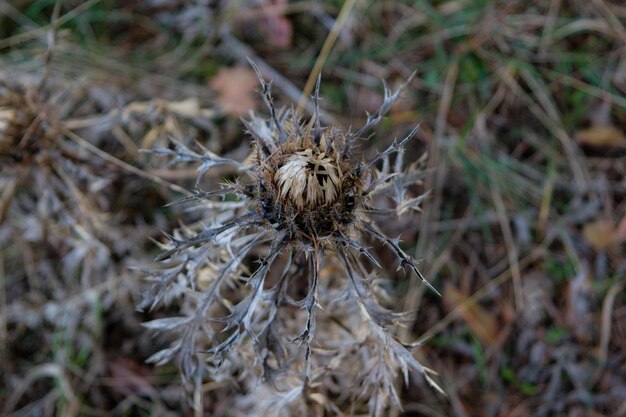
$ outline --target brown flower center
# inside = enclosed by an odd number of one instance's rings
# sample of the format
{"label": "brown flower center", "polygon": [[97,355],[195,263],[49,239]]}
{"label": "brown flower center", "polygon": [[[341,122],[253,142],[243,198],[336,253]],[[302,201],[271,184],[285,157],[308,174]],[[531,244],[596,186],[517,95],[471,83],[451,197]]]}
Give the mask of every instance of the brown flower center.
{"label": "brown flower center", "polygon": [[335,160],[323,153],[318,153],[311,149],[307,149],[295,153],[287,157],[284,164],[275,172],[274,179],[278,188],[280,198],[293,204],[300,209],[312,209],[333,203],[337,200],[341,190],[341,169]]}

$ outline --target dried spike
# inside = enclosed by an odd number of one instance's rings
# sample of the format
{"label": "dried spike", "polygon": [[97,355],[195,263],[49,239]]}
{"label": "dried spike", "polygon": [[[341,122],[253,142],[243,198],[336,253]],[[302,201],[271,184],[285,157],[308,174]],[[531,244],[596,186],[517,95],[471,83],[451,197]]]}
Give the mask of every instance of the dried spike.
{"label": "dried spike", "polygon": [[322,131],[321,133],[320,112],[319,103],[320,99],[319,95],[321,80],[321,72],[318,76],[315,86],[314,95],[313,93],[312,98],[314,105],[314,112],[313,116],[314,126],[313,132],[314,144],[319,145],[321,137]]}
{"label": "dried spike", "polygon": [[[416,135],[420,127],[419,123],[415,128],[413,128],[409,134],[399,142],[396,140],[382,152],[377,153],[377,154],[365,163],[366,168],[370,168],[378,161],[389,156],[394,153],[402,153],[404,145]],[[396,163],[396,171],[401,171],[401,162],[399,167]]]}
{"label": "dried spike", "polygon": [[382,233],[373,225],[367,222],[361,222],[364,227],[364,231],[370,233],[394,250],[400,262],[400,267],[409,266],[423,283],[429,287],[434,292],[438,295],[442,296],[425,278],[418,268],[411,256],[405,253],[399,246],[399,239],[391,239],[387,237]]}
{"label": "dried spike", "polygon": [[253,68],[258,78],[261,85],[263,98],[265,103],[267,107],[270,112],[271,119],[273,122],[274,126],[277,130],[279,135],[279,139],[278,143],[285,143],[286,139],[286,135],[277,117],[276,112],[271,94],[272,81],[266,83],[260,70],[256,64],[251,58],[247,58],[249,63]]}
{"label": "dried spike", "polygon": [[378,268],[381,269],[382,267],[380,264],[367,249],[359,244],[359,243],[352,239],[348,239],[346,236],[340,235],[337,240],[342,243],[351,248],[358,250],[360,254],[364,255],[370,262]]}
{"label": "dried spike", "polygon": [[362,136],[365,132],[379,123],[399,97],[401,93],[412,80],[416,73],[415,71],[401,86],[392,93],[385,81],[383,79],[384,95],[383,103],[381,106],[373,115],[367,114],[367,121],[362,127],[355,132],[350,134],[348,138],[348,145],[345,150],[348,150],[354,141]]}

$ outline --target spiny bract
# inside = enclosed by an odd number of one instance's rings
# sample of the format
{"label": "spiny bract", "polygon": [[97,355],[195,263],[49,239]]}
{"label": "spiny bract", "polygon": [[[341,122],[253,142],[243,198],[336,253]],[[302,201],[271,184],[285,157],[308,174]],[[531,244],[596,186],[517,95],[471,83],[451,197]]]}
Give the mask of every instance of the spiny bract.
{"label": "spiny bract", "polygon": [[[408,375],[409,370],[420,372],[432,383],[426,369],[416,361],[406,347],[391,336],[386,328],[406,317],[380,306],[375,295],[384,292],[371,268],[381,266],[365,244],[365,236],[390,247],[402,266],[411,270],[426,283],[413,258],[402,250],[397,239],[388,238],[370,217],[374,214],[397,215],[409,209],[416,209],[425,196],[407,197],[407,186],[420,182],[425,173],[415,165],[403,172],[403,145],[415,134],[416,130],[368,160],[354,161],[353,146],[369,129],[378,123],[399,95],[404,86],[392,93],[386,85],[383,105],[359,130],[345,132],[334,126],[322,127],[319,110],[319,78],[313,98],[315,109],[312,119],[304,123],[293,109],[275,110],[270,92],[271,83],[266,83],[257,67],[253,64],[260,81],[263,97],[270,113],[269,120],[253,114],[244,123],[254,142],[250,157],[243,163],[218,156],[206,150],[198,153],[175,141],[175,149],[159,149],[155,153],[172,157],[174,162],[200,161],[193,199],[202,202],[212,213],[212,224],[180,229],[164,246],[166,250],[158,259],[162,262],[152,294],[147,295],[143,307],[152,307],[185,291],[184,316],[151,321],[145,325],[153,329],[166,329],[179,332],[182,337],[170,347],[154,355],[151,360],[161,364],[177,357],[187,382],[200,383],[206,370],[215,379],[253,374],[262,378],[281,393],[301,387],[301,394],[335,389],[319,383],[325,373],[332,374],[327,357],[312,355],[316,348],[325,349],[339,346],[331,318],[316,321],[316,314],[338,302],[357,309],[336,309],[338,321],[345,320],[347,330],[353,327],[353,336],[369,354],[353,356],[365,362],[355,368],[355,397],[371,398],[369,408],[377,415],[391,397],[399,407],[394,380],[398,372]],[[244,179],[225,184],[217,191],[203,191],[198,188],[199,180],[214,165],[231,165],[243,174]],[[389,377],[373,371],[362,376],[373,353],[378,351],[383,359],[370,366],[387,370]],[[344,277],[321,272],[330,265],[341,270]],[[396,207],[377,208],[374,204],[382,199],[392,201]],[[353,325],[351,315],[360,317],[360,325]],[[340,393],[324,392],[328,399]],[[279,383],[281,375],[289,375],[283,382]],[[258,266],[246,261],[258,259]]]}

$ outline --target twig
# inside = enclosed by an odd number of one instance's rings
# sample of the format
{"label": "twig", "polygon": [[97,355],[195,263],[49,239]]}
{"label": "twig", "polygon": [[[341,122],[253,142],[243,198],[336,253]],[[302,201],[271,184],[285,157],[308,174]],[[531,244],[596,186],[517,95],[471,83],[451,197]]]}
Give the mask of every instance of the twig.
{"label": "twig", "polygon": [[70,130],[63,128],[63,133],[69,138],[75,141],[79,145],[103,159],[127,171],[166,187],[176,192],[182,193],[187,196],[192,196],[191,192],[184,188],[175,184],[169,182],[148,172],[144,171],[117,158],[103,151]]}
{"label": "twig", "polygon": [[541,58],[545,58],[547,54],[550,45],[552,34],[561,5],[561,0],[552,0],[548,13],[545,19],[545,24],[543,29],[538,53]]}
{"label": "twig", "polygon": [[48,25],[31,30],[0,40],[0,49],[5,49],[3,48],[14,46],[19,43],[25,42],[38,37],[45,33],[52,26],[60,26],[92,7],[102,0],[88,0]]}
{"label": "twig", "polygon": [[[427,244],[431,239],[432,227],[435,222],[434,216],[438,213],[438,208],[441,201],[441,192],[445,178],[443,168],[439,160],[439,150],[444,138],[446,122],[451,105],[458,72],[458,61],[455,57],[449,66],[441,96],[440,104],[436,121],[435,134],[435,139],[429,148],[429,156],[427,169],[433,171],[433,175],[426,178],[425,185],[426,190],[432,190],[434,196],[431,202],[424,206],[420,220],[420,232],[416,248],[416,257],[420,259],[427,251]],[[416,278],[411,277],[409,287],[403,305],[403,311],[417,311],[424,289],[422,285],[417,285]],[[401,339],[405,340],[411,331],[409,326],[400,329]]]}
{"label": "twig", "polygon": [[521,275],[518,258],[518,251],[513,236],[509,222],[509,219],[506,214],[506,210],[500,190],[495,182],[491,182],[491,192],[503,237],[507,251],[511,273],[513,280],[513,284],[516,307],[520,312],[523,308],[524,303],[523,298],[523,292],[521,280]]}
{"label": "twig", "polygon": [[622,22],[617,18],[613,12],[603,1],[599,0],[592,0],[592,2],[599,10],[603,17],[607,20],[614,30],[616,34],[621,40],[623,44],[622,46],[626,45],[626,30]]}
{"label": "twig", "polygon": [[13,411],[19,402],[20,398],[30,389],[35,381],[47,377],[55,379],[57,383],[57,389],[59,389],[61,394],[69,403],[66,409],[61,408],[59,411],[61,415],[69,416],[73,416],[78,414],[80,406],[80,402],[74,391],[65,371],[59,364],[53,363],[46,363],[38,366],[30,370],[18,386],[13,391],[4,406],[2,413],[4,415],[9,415],[9,412]]}
{"label": "twig", "polygon": [[609,343],[610,343],[612,321],[611,317],[615,299],[621,292],[624,286],[624,281],[619,281],[611,286],[603,302],[602,308],[600,340],[598,348],[598,360],[599,364],[596,369],[593,380],[598,381],[602,374],[607,363]]}
{"label": "twig", "polygon": [[309,101],[308,100],[313,90],[316,80],[321,73],[322,68],[336,41],[339,34],[343,28],[352,9],[355,3],[355,0],[348,0],[345,1],[333,26],[325,41],[308,78],[297,106],[297,111],[300,112]]}
{"label": "twig", "polygon": [[559,140],[568,158],[578,191],[584,191],[589,190],[589,175],[585,166],[578,156],[576,146],[563,127],[556,106],[547,94],[545,90],[538,83],[527,71],[521,70],[521,74],[530,87],[536,99],[529,95],[514,78],[512,74],[508,71],[500,71],[500,75],[511,91],[527,104],[528,108],[533,114],[544,126],[549,131]]}

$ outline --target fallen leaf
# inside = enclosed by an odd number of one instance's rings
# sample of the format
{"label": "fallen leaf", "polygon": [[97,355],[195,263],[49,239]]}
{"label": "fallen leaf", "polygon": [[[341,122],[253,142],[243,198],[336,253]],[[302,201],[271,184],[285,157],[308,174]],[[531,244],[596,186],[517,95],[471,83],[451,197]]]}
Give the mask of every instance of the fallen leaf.
{"label": "fallen leaf", "polygon": [[597,250],[606,250],[614,248],[619,243],[620,239],[618,235],[618,228],[611,221],[602,219],[603,220],[597,220],[587,224],[583,228],[583,236],[588,243]]}
{"label": "fallen leaf", "polygon": [[576,139],[580,144],[590,146],[617,146],[626,145],[626,138],[622,131],[611,125],[604,125],[600,126],[595,126],[579,131],[575,136]]}
{"label": "fallen leaf", "polygon": [[210,81],[210,85],[219,95],[219,100],[220,104],[227,113],[237,116],[245,114],[256,107],[256,103],[253,97],[253,93],[258,83],[257,77],[253,71],[246,67],[222,67],[214,78]]}
{"label": "fallen leaf", "polygon": [[497,345],[498,327],[497,321],[494,316],[459,290],[448,284],[444,291],[444,299],[455,307],[460,306],[460,314],[474,335],[484,343],[490,345]]}

